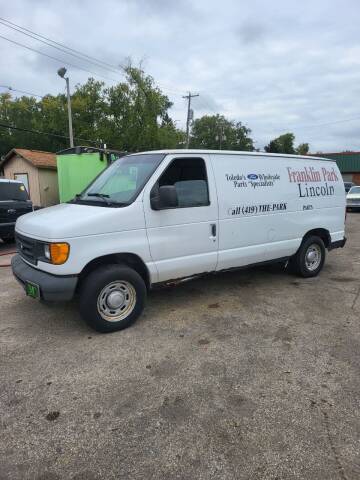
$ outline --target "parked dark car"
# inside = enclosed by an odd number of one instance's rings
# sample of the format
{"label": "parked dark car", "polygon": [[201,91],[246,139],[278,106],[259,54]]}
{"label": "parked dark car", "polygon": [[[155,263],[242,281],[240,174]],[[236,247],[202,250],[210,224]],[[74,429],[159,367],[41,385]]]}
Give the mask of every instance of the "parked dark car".
{"label": "parked dark car", "polygon": [[31,212],[33,210],[33,206],[25,187],[22,182],[0,178],[0,238],[7,243],[14,241],[14,232],[16,219],[24,214]]}
{"label": "parked dark car", "polygon": [[353,182],[344,182],[345,192],[348,193],[351,188],[355,185]]}

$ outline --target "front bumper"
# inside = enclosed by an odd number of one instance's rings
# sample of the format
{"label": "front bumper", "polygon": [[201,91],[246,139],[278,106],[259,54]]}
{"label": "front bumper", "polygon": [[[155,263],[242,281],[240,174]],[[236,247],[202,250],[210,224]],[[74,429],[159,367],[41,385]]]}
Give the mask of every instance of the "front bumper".
{"label": "front bumper", "polygon": [[360,208],[360,199],[358,198],[347,198],[346,201],[346,207],[349,208]]}
{"label": "front bumper", "polygon": [[74,295],[78,280],[78,276],[56,276],[29,266],[18,254],[11,259],[12,270],[15,277],[25,290],[25,283],[30,282],[39,285],[41,298],[47,301],[67,301],[72,299]]}

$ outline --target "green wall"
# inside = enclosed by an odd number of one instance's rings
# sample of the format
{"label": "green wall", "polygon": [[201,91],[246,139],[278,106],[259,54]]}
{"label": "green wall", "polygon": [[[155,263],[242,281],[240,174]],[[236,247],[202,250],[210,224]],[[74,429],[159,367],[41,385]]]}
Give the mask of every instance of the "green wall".
{"label": "green wall", "polygon": [[360,173],[360,152],[345,152],[343,153],[322,153],[318,156],[335,160],[338,166],[341,173]]}
{"label": "green wall", "polygon": [[63,203],[68,201],[75,197],[76,194],[81,193],[98,174],[107,167],[106,155],[104,155],[102,161],[99,152],[92,153],[70,154],[57,155],[57,165],[59,189],[59,194],[60,202]]}

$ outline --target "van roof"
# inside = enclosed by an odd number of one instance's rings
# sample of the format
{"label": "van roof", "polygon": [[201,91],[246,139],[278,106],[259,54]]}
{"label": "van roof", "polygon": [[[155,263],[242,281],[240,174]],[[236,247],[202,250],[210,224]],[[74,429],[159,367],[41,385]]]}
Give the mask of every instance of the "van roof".
{"label": "van roof", "polygon": [[18,180],[15,180],[3,178],[0,178],[0,183],[19,183],[21,184],[24,183]]}
{"label": "van roof", "polygon": [[336,160],[321,157],[313,156],[302,155],[279,154],[263,152],[237,151],[223,150],[189,149],[168,149],[166,150],[158,150],[142,152],[133,153],[132,155],[145,154],[197,154],[195,155],[204,154],[209,154],[216,155],[214,154],[227,155],[242,155],[274,157],[287,157],[297,159],[315,160],[320,161],[334,162]]}

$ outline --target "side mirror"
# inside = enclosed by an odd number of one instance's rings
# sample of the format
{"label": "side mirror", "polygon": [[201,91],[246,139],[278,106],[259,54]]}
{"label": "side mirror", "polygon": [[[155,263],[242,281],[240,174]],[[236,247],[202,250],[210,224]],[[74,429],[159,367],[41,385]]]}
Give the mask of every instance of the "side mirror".
{"label": "side mirror", "polygon": [[158,193],[150,197],[151,205],[152,209],[157,210],[167,209],[174,208],[178,207],[178,199],[177,192],[175,186],[171,185],[165,185],[167,186],[162,186],[158,188]]}

